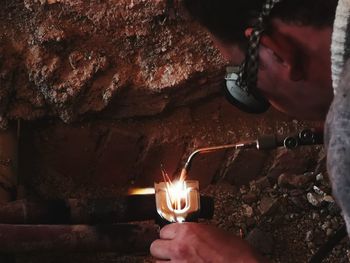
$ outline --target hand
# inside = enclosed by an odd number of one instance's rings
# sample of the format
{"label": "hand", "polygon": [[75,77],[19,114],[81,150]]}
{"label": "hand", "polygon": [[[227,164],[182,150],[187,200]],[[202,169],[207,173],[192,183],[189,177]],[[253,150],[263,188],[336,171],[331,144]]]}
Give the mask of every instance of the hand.
{"label": "hand", "polygon": [[252,249],[245,241],[240,238],[225,232],[212,226],[194,223],[176,223],[165,226],[160,233],[160,239],[153,242],[150,248],[151,254],[159,260],[156,262],[171,262],[175,263],[186,262],[196,262],[194,263],[206,262],[221,263],[221,262],[258,263],[267,262]]}

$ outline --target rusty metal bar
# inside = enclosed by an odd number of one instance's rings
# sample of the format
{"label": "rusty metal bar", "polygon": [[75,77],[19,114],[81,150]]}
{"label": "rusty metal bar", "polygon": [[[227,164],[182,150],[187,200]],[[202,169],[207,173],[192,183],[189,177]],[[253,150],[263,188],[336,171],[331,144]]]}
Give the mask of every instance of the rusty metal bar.
{"label": "rusty metal bar", "polygon": [[0,224],[0,253],[17,253],[40,252],[105,252],[114,252],[122,255],[133,254],[147,254],[151,243],[158,238],[159,227],[155,225],[139,225],[127,224],[105,225],[94,226],[82,225],[16,225]]}
{"label": "rusty metal bar", "polygon": [[[0,223],[17,224],[99,224],[122,223],[137,221],[153,220],[159,218],[156,210],[155,195],[131,195],[129,196],[121,196],[111,199],[89,200],[67,199],[69,200],[59,200],[36,202],[24,200],[19,200],[0,206]],[[201,195],[201,209],[198,217],[206,219],[212,218],[214,210],[213,198]]]}

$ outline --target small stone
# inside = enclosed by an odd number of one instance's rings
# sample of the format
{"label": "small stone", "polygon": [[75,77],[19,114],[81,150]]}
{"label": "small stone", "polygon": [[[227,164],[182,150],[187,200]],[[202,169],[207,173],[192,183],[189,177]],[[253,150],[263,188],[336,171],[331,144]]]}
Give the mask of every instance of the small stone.
{"label": "small stone", "polygon": [[327,221],[321,225],[322,230],[325,230],[331,227],[331,223],[328,221]]}
{"label": "small stone", "polygon": [[332,227],[332,229],[337,230],[339,227],[340,226],[338,221],[334,219],[331,221]]}
{"label": "small stone", "polygon": [[240,192],[242,195],[247,193],[247,191],[245,187],[241,187],[243,188],[240,188]]}
{"label": "small stone", "polygon": [[262,190],[266,188],[271,187],[271,185],[268,178],[265,176],[259,179],[255,182],[256,187]]}
{"label": "small stone", "polygon": [[316,193],[319,195],[324,196],[326,196],[326,193],[318,187],[317,186],[313,186],[313,189],[315,192]]}
{"label": "small stone", "polygon": [[329,228],[326,230],[326,234],[329,238],[329,236],[333,235],[334,232],[333,229]]}
{"label": "small stone", "polygon": [[249,186],[251,191],[252,191],[256,192],[257,191],[257,187],[255,183],[255,181],[251,181],[253,182],[250,182]]}
{"label": "small stone", "polygon": [[314,231],[311,230],[307,231],[305,239],[306,242],[311,242],[313,239],[313,232]]}
{"label": "small stone", "polygon": [[242,206],[244,213],[244,215],[248,217],[252,217],[253,215],[253,208],[250,206],[245,204]]}
{"label": "small stone", "polygon": [[307,199],[310,204],[316,207],[319,207],[321,205],[322,199],[324,197],[315,194],[313,193],[307,193]]}
{"label": "small stone", "polygon": [[269,196],[272,198],[277,198],[279,194],[278,192],[273,189],[272,190],[268,192]]}
{"label": "small stone", "polygon": [[277,207],[277,203],[278,201],[279,200],[268,197],[264,197],[261,201],[259,207],[259,209],[262,215],[270,214],[274,212],[274,211]]}
{"label": "small stone", "polygon": [[321,217],[320,216],[318,213],[314,212],[312,214],[312,218],[313,220],[317,220]]}
{"label": "small stone", "polygon": [[252,246],[263,254],[270,254],[273,252],[274,244],[274,240],[272,234],[269,233],[262,230],[258,228],[254,228],[248,235],[246,239]]}
{"label": "small stone", "polygon": [[324,197],[323,200],[324,201],[328,203],[332,203],[335,202],[332,196],[328,195]]}
{"label": "small stone", "polygon": [[307,242],[308,249],[309,247],[310,249],[315,247],[315,245],[311,242]]}
{"label": "small stone", "polygon": [[324,177],[322,173],[320,173],[316,175],[316,181],[323,181],[324,179]]}
{"label": "small stone", "polygon": [[346,250],[346,254],[349,261],[350,261],[350,250]]}
{"label": "small stone", "polygon": [[250,192],[242,196],[242,199],[245,203],[250,204],[251,204],[257,201],[257,195],[252,192]]}
{"label": "small stone", "polygon": [[284,173],[280,175],[278,179],[278,183],[279,187],[284,188],[290,189],[297,188],[306,188],[309,184],[310,182],[314,180],[314,176],[313,175],[308,173],[300,175],[293,174],[289,173]]}

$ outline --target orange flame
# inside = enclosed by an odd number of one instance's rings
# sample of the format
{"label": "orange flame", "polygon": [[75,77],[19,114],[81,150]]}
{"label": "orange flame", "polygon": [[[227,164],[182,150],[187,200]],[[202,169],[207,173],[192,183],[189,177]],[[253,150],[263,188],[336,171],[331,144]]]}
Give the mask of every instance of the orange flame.
{"label": "orange flame", "polygon": [[131,188],[133,189],[129,189],[128,194],[131,195],[146,195],[155,194],[155,189],[153,188]]}

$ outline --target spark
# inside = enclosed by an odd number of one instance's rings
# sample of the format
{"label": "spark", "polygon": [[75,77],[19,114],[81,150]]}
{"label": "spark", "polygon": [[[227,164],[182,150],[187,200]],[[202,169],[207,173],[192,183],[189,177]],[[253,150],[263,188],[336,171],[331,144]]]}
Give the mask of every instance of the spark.
{"label": "spark", "polygon": [[189,190],[187,187],[185,179],[186,179],[186,171],[183,169],[179,178],[180,179],[171,180],[169,176],[165,170],[162,164],[161,165],[161,170],[163,179],[166,185],[166,189],[167,195],[170,201],[172,210],[175,213],[184,209],[186,209],[188,202],[188,196]]}

